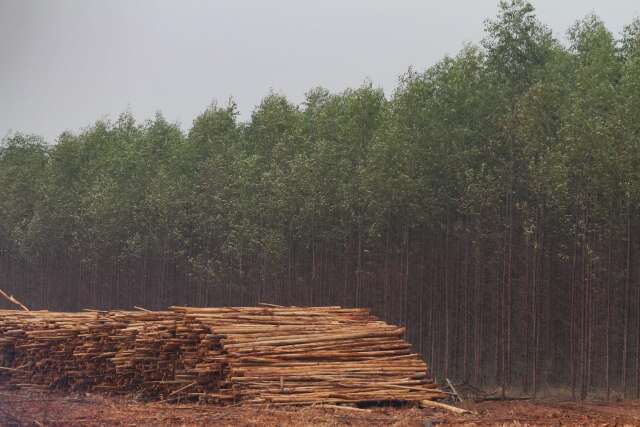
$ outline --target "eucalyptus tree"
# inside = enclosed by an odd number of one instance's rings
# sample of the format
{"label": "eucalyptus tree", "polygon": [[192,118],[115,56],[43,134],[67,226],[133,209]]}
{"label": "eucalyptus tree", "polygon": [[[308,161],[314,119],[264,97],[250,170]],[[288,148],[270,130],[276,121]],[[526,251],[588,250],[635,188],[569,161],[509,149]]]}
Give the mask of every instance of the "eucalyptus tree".
{"label": "eucalyptus tree", "polygon": [[561,378],[567,371],[564,367],[555,372],[550,368],[555,351],[566,351],[564,348],[555,350],[544,337],[548,335],[554,319],[546,319],[545,311],[553,318],[557,310],[568,311],[558,304],[566,300],[565,287],[554,287],[545,278],[546,265],[561,264],[573,254],[568,252],[563,242],[572,238],[566,231],[572,222],[567,213],[569,193],[567,183],[567,172],[570,167],[565,161],[563,148],[560,142],[560,130],[562,126],[562,114],[568,94],[573,86],[571,54],[558,45],[549,56],[543,68],[539,73],[539,80],[531,85],[517,100],[514,121],[514,139],[519,143],[518,194],[517,204],[524,256],[520,260],[520,325],[527,326],[517,346],[522,351],[518,368],[525,391],[532,387],[535,395],[539,383],[546,379],[539,376],[542,371]]}
{"label": "eucalyptus tree", "polygon": [[[297,152],[305,149],[301,132],[301,114],[298,108],[283,96],[275,93],[269,93],[252,113],[251,120],[243,130],[243,143],[244,161],[249,162],[241,178],[243,189],[237,200],[239,212],[243,222],[237,224],[237,234],[238,238],[236,249],[239,259],[238,271],[241,277],[247,277],[248,282],[266,284],[270,273],[282,279],[270,289],[270,297],[280,301],[292,301],[297,290],[296,283],[296,268],[295,247],[297,228],[295,222],[295,214],[299,208],[295,185],[291,185],[291,163]],[[252,272],[246,271],[242,263],[244,258],[250,260],[247,265],[261,265],[260,269]]]}
{"label": "eucalyptus tree", "polygon": [[501,308],[496,316],[496,335],[500,337],[496,345],[495,362],[501,381],[503,396],[512,379],[512,339],[514,271],[514,245],[521,231],[519,207],[526,198],[526,159],[523,152],[524,142],[517,140],[517,104],[521,96],[536,82],[556,43],[549,29],[536,18],[532,4],[523,0],[500,1],[498,17],[493,21],[487,21],[485,29],[486,35],[482,43],[487,55],[487,66],[490,77],[488,81],[503,100],[495,104],[497,132],[491,139],[490,147],[493,166],[499,181],[503,209],[501,213],[503,233],[501,277],[497,278],[502,287],[494,303]]}
{"label": "eucalyptus tree", "polygon": [[[37,235],[37,226],[40,222],[37,209],[38,201],[42,193],[42,185],[45,179],[44,171],[47,162],[48,148],[41,137],[17,133],[3,139],[0,145],[0,275],[6,278],[5,290],[12,293],[30,291],[35,295],[40,294],[39,284],[24,280],[26,276],[18,273],[14,281],[11,271],[29,270],[40,264],[36,258],[31,256],[32,239]],[[23,283],[16,283],[19,277]]]}
{"label": "eucalyptus tree", "polygon": [[568,181],[569,191],[572,196],[569,207],[573,217],[574,249],[572,264],[571,332],[570,336],[571,350],[572,381],[574,392],[577,383],[581,385],[580,396],[585,397],[591,383],[594,327],[594,287],[593,274],[595,250],[602,233],[602,225],[615,207],[618,192],[616,184],[616,150],[618,135],[618,127],[615,112],[617,96],[616,84],[620,78],[620,64],[617,58],[614,38],[598,17],[590,15],[574,25],[569,32],[570,48],[574,56],[575,87],[568,97],[568,107],[565,112],[562,134],[562,144],[569,170]]}
{"label": "eucalyptus tree", "polygon": [[634,305],[636,309],[636,328],[635,393],[637,399],[640,394],[640,270],[631,268],[637,264],[638,250],[638,234],[632,232],[640,226],[637,219],[640,206],[640,45],[640,20],[636,18],[632,23],[625,27],[621,43],[620,55],[623,62],[620,84],[619,125],[622,130],[622,137],[618,144],[618,154],[615,159],[615,170],[619,171],[618,181],[620,186],[619,193],[626,202],[627,225],[626,240],[625,311],[625,324],[624,328],[622,372],[624,392],[627,392],[627,374],[630,329],[629,320],[632,300],[630,287],[634,276],[636,283],[636,297]]}
{"label": "eucalyptus tree", "polygon": [[[232,280],[234,269],[228,261],[234,256],[237,223],[242,221],[237,200],[245,189],[242,185],[237,165],[243,163],[241,147],[241,129],[237,121],[238,113],[235,101],[231,100],[224,106],[213,104],[194,120],[181,156],[180,169],[177,173],[179,181],[177,201],[182,207],[183,217],[176,227],[177,239],[180,243],[179,254],[195,277],[195,287],[193,301],[199,304],[206,304],[215,298],[219,299],[235,288]],[[227,283],[226,289],[211,289],[211,283],[216,283],[220,287]],[[243,175],[251,174],[250,167]]]}
{"label": "eucalyptus tree", "polygon": [[28,135],[17,133],[4,139],[0,145],[0,238],[6,244],[13,242],[19,246],[26,244],[26,238],[31,224],[35,220],[37,201],[41,193],[45,168],[48,158],[48,149],[42,138],[34,135]]}

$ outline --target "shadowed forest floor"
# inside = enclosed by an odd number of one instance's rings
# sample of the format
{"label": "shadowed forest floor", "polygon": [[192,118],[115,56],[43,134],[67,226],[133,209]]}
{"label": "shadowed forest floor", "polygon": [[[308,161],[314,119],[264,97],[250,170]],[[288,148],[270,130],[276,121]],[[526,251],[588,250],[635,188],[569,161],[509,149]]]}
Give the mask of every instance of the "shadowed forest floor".
{"label": "shadowed forest floor", "polygon": [[374,408],[366,411],[317,407],[300,408],[238,405],[225,407],[213,405],[145,403],[128,398],[83,394],[74,395],[54,393],[38,395],[3,390],[0,394],[0,425],[9,427],[36,426],[276,426],[419,426],[434,425],[477,426],[572,426],[576,425],[619,426],[640,426],[640,402],[616,402],[526,401],[467,403],[462,405],[478,414],[464,416],[417,408]]}

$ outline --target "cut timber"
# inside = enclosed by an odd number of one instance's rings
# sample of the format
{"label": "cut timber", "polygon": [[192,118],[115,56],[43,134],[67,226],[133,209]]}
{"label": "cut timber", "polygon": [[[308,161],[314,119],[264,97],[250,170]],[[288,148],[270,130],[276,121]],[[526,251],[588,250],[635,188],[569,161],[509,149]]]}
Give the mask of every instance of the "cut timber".
{"label": "cut timber", "polygon": [[463,402],[463,400],[459,394],[458,393],[453,384],[449,379],[450,378],[446,378],[446,382],[454,396],[459,402]]}
{"label": "cut timber", "polygon": [[151,311],[138,308],[134,311],[106,311],[88,310],[78,313],[58,313],[39,311],[0,310],[0,365],[9,368],[0,370],[0,377],[13,386],[31,389],[93,390],[111,393],[135,393],[145,398],[169,400],[194,399],[224,403],[235,402],[281,405],[352,405],[364,402],[420,402],[449,397],[428,377],[427,366],[403,339],[404,329],[381,321],[364,308],[318,307],[287,307],[264,305],[256,307],[233,307],[209,308],[172,307],[167,311]]}
{"label": "cut timber", "polygon": [[30,311],[26,306],[19,301],[13,296],[8,294],[1,289],[0,290],[0,296],[2,296],[10,302],[14,304],[19,306],[22,310],[26,311]]}
{"label": "cut timber", "polygon": [[426,407],[446,410],[458,414],[472,414],[473,412],[465,409],[450,405],[439,402],[428,400],[424,400],[420,402],[421,407]]}
{"label": "cut timber", "polygon": [[371,413],[372,411],[368,409],[358,408],[350,406],[345,406],[329,404],[324,404],[320,405],[316,405],[315,407],[323,408],[327,408],[341,410],[364,413]]}

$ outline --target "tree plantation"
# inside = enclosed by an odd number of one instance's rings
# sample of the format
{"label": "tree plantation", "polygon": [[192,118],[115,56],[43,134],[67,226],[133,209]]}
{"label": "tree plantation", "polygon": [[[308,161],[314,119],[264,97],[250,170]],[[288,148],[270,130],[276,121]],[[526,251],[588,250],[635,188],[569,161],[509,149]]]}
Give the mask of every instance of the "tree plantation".
{"label": "tree plantation", "polygon": [[319,87],[308,91],[304,102],[297,106],[278,93],[268,94],[245,123],[239,119],[235,103],[213,104],[197,117],[187,132],[159,115],[140,123],[127,112],[114,121],[99,121],[78,133],[65,132],[51,145],[38,136],[12,133],[0,144],[0,287],[32,308],[66,310],[182,306],[249,306],[262,302],[286,305],[368,307],[385,321],[407,327],[407,338],[428,362],[434,377],[534,394],[558,387],[569,388],[578,399],[595,392],[640,397],[640,20],[631,21],[622,34],[612,34],[596,15],[580,19],[560,41],[536,17],[532,5],[522,0],[501,3],[497,17],[486,22],[484,38],[421,72],[411,69],[400,77],[396,91],[388,96],[368,82],[338,94]]}

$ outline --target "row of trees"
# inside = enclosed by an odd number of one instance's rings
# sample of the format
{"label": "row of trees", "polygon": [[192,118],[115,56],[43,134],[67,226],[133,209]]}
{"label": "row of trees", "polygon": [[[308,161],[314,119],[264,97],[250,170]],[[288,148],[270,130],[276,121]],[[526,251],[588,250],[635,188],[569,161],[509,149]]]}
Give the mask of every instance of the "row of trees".
{"label": "row of trees", "polygon": [[640,396],[640,21],[633,21],[617,39],[596,16],[586,16],[568,31],[568,46],[561,43],[535,17],[532,5],[522,0],[502,1],[497,18],[486,22],[486,35],[480,45],[469,45],[421,73],[411,69],[400,77],[398,88],[389,98],[369,83],[336,95],[320,87],[309,91],[303,105],[294,105],[279,93],[266,96],[247,122],[239,122],[235,103],[211,106],[195,120],[188,134],[159,115],[141,124],[126,112],[114,122],[101,121],[77,134],[65,132],[50,146],[37,136],[13,134],[0,146],[0,286],[33,307],[68,310],[139,306],[158,308],[173,304],[204,305],[249,305],[264,301],[279,304],[368,306],[388,321],[408,325],[408,338],[426,358],[436,376],[533,392],[560,385],[570,386],[577,398],[596,390]]}

